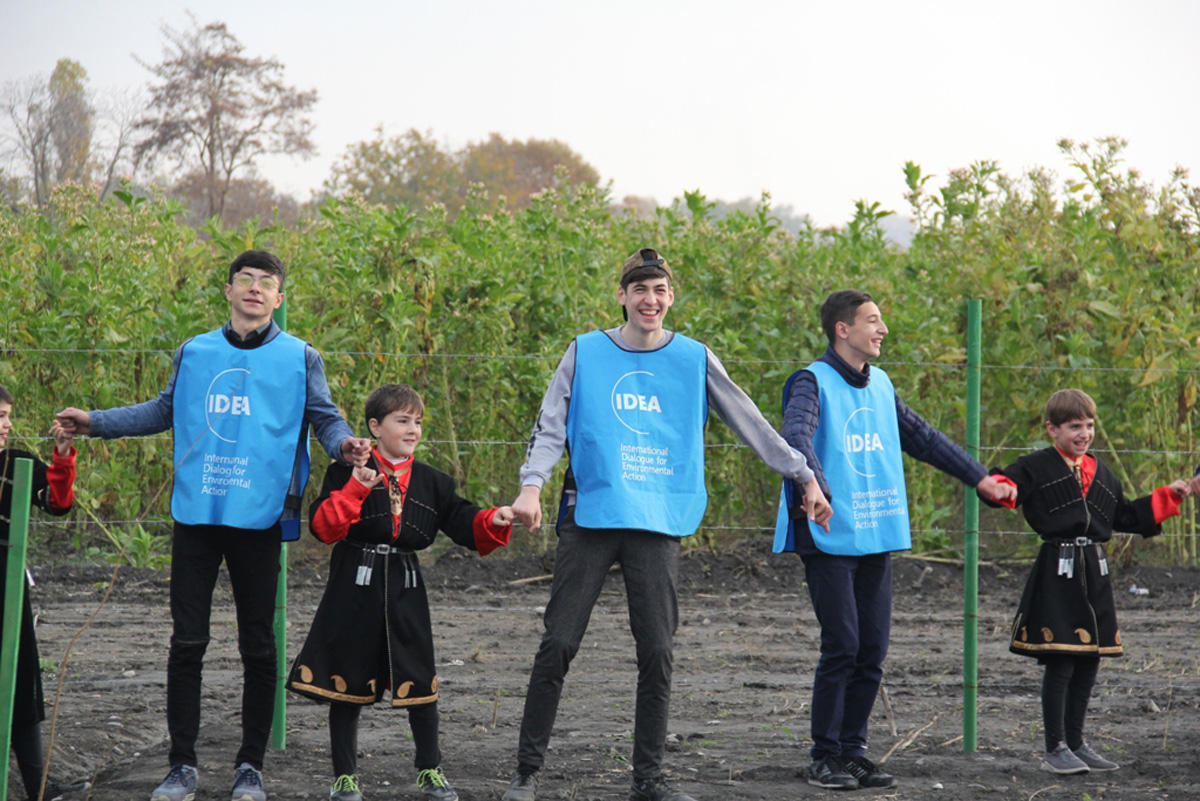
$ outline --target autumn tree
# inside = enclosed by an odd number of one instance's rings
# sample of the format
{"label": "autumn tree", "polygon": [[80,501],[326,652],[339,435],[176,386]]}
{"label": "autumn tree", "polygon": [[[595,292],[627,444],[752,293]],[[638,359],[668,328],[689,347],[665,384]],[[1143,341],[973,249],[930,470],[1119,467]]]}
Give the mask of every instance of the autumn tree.
{"label": "autumn tree", "polygon": [[[236,177],[230,182],[227,190],[224,209],[221,219],[224,225],[231,228],[238,228],[251,218],[266,222],[276,220],[284,226],[291,227],[297,223],[300,213],[299,203],[291,196],[277,192],[271,183],[257,174],[252,173],[245,176]],[[187,207],[189,211],[184,218],[188,224],[199,227],[204,224],[206,217],[201,210],[205,207],[207,188],[206,176],[199,172],[192,172],[181,177],[168,189],[167,194]]]}
{"label": "autumn tree", "polygon": [[457,151],[443,149],[430,134],[411,129],[390,139],[378,128],[374,139],[351,145],[333,168],[324,188],[330,194],[357,193],[371,202],[387,205],[406,205],[420,209],[439,202],[453,214],[460,210],[472,185],[482,185],[492,208],[498,206],[502,197],[509,208],[525,208],[533,195],[556,186],[561,182],[597,184],[599,173],[567,145],[557,140],[508,140],[494,132],[483,142],[471,143]]}
{"label": "autumn tree", "polygon": [[352,144],[333,166],[324,188],[328,193],[339,195],[349,192],[360,195],[370,202],[391,206],[404,205],[420,209],[439,202],[454,211],[459,208],[465,194],[458,163],[455,155],[442,149],[430,134],[411,129],[400,135],[388,138],[377,127],[375,139]]}
{"label": "autumn tree", "polygon": [[511,207],[522,208],[527,207],[531,196],[563,183],[584,183],[594,185],[599,182],[599,173],[565,143],[555,139],[546,140],[531,138],[526,141],[508,140],[493,131],[487,140],[468,145],[462,155],[462,173],[467,182],[483,184],[491,196],[503,196]]}
{"label": "autumn tree", "polygon": [[243,44],[219,21],[199,26],[193,17],[193,29],[180,32],[163,25],[162,31],[167,41],[162,61],[152,65],[139,61],[155,77],[150,89],[149,112],[137,125],[146,135],[135,147],[135,161],[149,163],[160,157],[172,158],[183,173],[197,172],[203,176],[206,214],[221,216],[235,174],[251,169],[261,156],[279,154],[310,158],[317,150],[310,136],[314,125],[308,115],[317,100],[316,90],[302,91],[283,83],[284,65],[275,59],[247,56]]}
{"label": "autumn tree", "polygon": [[95,111],[88,92],[86,70],[77,62],[67,59],[60,59],[50,77],[48,87],[50,100],[51,138],[56,158],[55,171],[55,182],[67,180],[82,182],[89,179],[92,167],[90,163]]}

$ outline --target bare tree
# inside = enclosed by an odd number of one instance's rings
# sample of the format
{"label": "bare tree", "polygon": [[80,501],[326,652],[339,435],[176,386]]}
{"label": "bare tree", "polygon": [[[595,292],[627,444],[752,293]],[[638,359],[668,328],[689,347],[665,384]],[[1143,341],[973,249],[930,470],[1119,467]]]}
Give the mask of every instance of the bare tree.
{"label": "bare tree", "polygon": [[5,91],[4,108],[12,130],[8,137],[13,146],[17,160],[24,165],[32,181],[34,199],[38,206],[44,206],[47,200],[53,172],[52,165],[53,149],[50,116],[51,103],[47,86],[44,80],[30,78],[22,83],[9,85]]}
{"label": "bare tree", "polygon": [[102,201],[114,187],[120,169],[127,168],[130,175],[134,172],[133,155],[133,143],[137,122],[145,106],[139,93],[132,91],[112,93],[103,103],[103,107],[98,114],[98,120],[96,152],[105,154],[103,163],[98,165],[100,185],[98,196]]}
{"label": "bare tree", "polygon": [[65,58],[59,60],[49,79],[36,75],[6,87],[2,100],[9,127],[6,138],[12,143],[16,158],[32,183],[34,201],[39,207],[48,203],[50,186],[63,181],[89,182],[94,170],[92,142],[95,115],[85,69],[77,62]]}
{"label": "bare tree", "polygon": [[313,125],[307,114],[317,100],[316,90],[300,91],[282,82],[284,67],[278,60],[246,56],[241,42],[219,21],[200,27],[193,16],[193,29],[181,33],[163,25],[162,30],[167,42],[162,62],[153,65],[137,60],[153,74],[157,82],[150,87],[149,113],[137,125],[147,136],[134,149],[137,164],[164,156],[173,158],[183,172],[198,172],[203,176],[208,215],[222,215],[232,179],[238,171],[251,168],[259,157],[271,154],[311,157],[316,149],[311,137]]}

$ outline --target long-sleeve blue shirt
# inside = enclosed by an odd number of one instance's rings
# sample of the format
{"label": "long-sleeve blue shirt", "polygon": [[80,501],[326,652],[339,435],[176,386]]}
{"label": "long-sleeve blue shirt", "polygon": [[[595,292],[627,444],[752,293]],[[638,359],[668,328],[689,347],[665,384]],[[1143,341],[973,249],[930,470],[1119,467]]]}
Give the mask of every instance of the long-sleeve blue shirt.
{"label": "long-sleeve blue shirt", "polygon": [[[139,404],[89,412],[91,437],[110,438],[155,434],[173,428],[173,396],[183,345],[174,354],[172,372],[165,387],[156,398]],[[341,443],[347,438],[354,437],[354,433],[332,401],[325,374],[322,357],[312,346],[305,344],[307,394],[304,412],[304,422],[310,424],[319,441],[331,458],[341,459]],[[236,348],[257,348],[273,339],[282,331],[273,321],[251,333],[244,340],[228,323],[221,329],[227,340]]]}

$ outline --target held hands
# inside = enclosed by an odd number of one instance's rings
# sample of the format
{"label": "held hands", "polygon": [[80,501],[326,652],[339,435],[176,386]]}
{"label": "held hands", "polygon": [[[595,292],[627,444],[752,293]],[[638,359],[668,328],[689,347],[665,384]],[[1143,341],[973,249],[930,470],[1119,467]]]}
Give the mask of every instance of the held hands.
{"label": "held hands", "polygon": [[517,497],[513,502],[510,508],[515,518],[528,528],[530,532],[539,530],[542,520],[542,510],[540,504],[540,496],[541,488],[533,485],[527,485],[522,487]]}
{"label": "held hands", "polygon": [[1182,479],[1175,481],[1168,485],[1169,489],[1181,498],[1185,498],[1200,492],[1200,474],[1196,474],[1190,482]]}
{"label": "held hands", "polygon": [[55,421],[64,431],[72,436],[77,435],[87,435],[90,431],[90,415],[87,411],[73,407],[67,407],[55,414]]}
{"label": "held hands", "polygon": [[833,509],[821,490],[815,477],[805,485],[805,497],[803,503],[803,507],[808,515],[809,519],[821,526],[826,532],[830,531],[829,521],[833,514]]}
{"label": "held hands", "polygon": [[1007,501],[1016,501],[1017,491],[1016,486],[997,480],[993,475],[987,475],[976,486],[978,493],[992,503],[1003,505]]}
{"label": "held hands", "polygon": [[383,480],[383,474],[363,465],[355,465],[353,468],[353,475],[354,479],[367,488],[371,489]]}
{"label": "held hands", "polygon": [[68,430],[56,419],[51,428],[50,433],[53,437],[55,441],[55,449],[60,456],[68,456],[70,453],[74,434]]}
{"label": "held hands", "polygon": [[515,518],[513,506],[502,506],[496,508],[491,519],[491,525],[499,528],[511,526]]}
{"label": "held hands", "polygon": [[341,442],[341,454],[344,461],[349,464],[357,466],[365,465],[371,454],[371,439],[348,437]]}

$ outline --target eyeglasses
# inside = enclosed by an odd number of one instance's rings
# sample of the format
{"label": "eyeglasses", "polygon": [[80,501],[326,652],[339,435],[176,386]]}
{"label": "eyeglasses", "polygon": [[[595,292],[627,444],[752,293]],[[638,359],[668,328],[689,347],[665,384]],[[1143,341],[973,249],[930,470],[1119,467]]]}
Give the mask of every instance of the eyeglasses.
{"label": "eyeglasses", "polygon": [[280,286],[280,282],[278,278],[272,275],[256,276],[246,273],[237,273],[232,280],[232,284],[241,289],[248,289],[257,283],[261,290],[269,292],[277,290]]}

